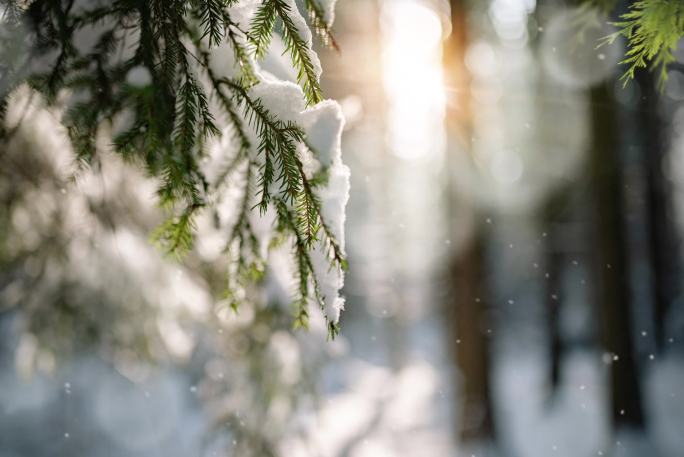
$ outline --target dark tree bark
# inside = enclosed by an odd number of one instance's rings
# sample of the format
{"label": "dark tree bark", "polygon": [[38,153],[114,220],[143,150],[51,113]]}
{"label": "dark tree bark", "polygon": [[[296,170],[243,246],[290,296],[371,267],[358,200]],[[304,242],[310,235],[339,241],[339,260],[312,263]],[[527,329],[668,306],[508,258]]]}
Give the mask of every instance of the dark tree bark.
{"label": "dark tree bark", "polygon": [[665,130],[659,111],[659,97],[654,76],[651,72],[643,71],[638,73],[637,78],[642,93],[637,110],[637,122],[640,141],[642,161],[646,176],[646,194],[648,239],[652,280],[651,288],[653,301],[653,314],[655,333],[654,337],[658,349],[662,351],[667,336],[665,326],[668,310],[678,293],[678,253],[673,216],[670,185],[664,173],[664,161],[666,157]]}
{"label": "dark tree bark", "polygon": [[610,366],[611,408],[613,423],[616,427],[624,425],[643,427],[644,423],[640,381],[634,352],[633,327],[627,263],[627,246],[625,242],[624,199],[615,101],[609,87],[604,85],[591,90],[592,128],[592,141],[588,159],[591,194],[589,203],[593,208],[592,229],[592,261],[594,296],[600,320],[600,336],[604,350],[617,356]]}
{"label": "dark tree bark", "polygon": [[568,204],[566,195],[569,190],[564,188],[556,193],[547,201],[542,214],[542,221],[543,231],[547,234],[545,238],[543,259],[544,269],[549,275],[544,284],[544,300],[546,304],[547,329],[550,346],[549,351],[550,362],[549,367],[549,375],[551,394],[555,392],[560,383],[560,370],[564,349],[560,331],[560,317],[562,277],[563,271],[562,266],[565,259],[565,255],[561,248],[563,241],[558,229],[561,222],[561,214]]}
{"label": "dark tree bark", "polygon": [[[467,213],[467,219],[474,221],[471,237],[464,248],[453,255],[449,270],[450,284],[446,303],[450,326],[452,353],[461,378],[459,434],[461,443],[494,442],[495,432],[493,417],[490,378],[490,346],[487,333],[489,307],[486,302],[485,286],[486,258],[485,251],[487,243],[484,228],[484,217],[471,201],[459,201],[454,192],[450,192],[449,210],[454,221],[459,220],[457,211]],[[444,47],[445,78],[450,88],[447,104],[447,123],[449,143],[449,154],[471,154],[472,121],[470,90],[470,77],[464,63],[468,40],[467,31],[467,14],[465,0],[450,0],[452,31]]]}
{"label": "dark tree bark", "polygon": [[490,374],[490,347],[487,333],[488,321],[484,279],[486,270],[483,238],[479,233],[482,228],[477,228],[478,232],[463,252],[455,258],[451,268],[452,288],[453,292],[450,305],[450,320],[453,324],[452,333],[452,345],[461,377],[461,415],[459,423],[459,433],[461,442],[493,441],[494,435],[494,426],[492,406]]}

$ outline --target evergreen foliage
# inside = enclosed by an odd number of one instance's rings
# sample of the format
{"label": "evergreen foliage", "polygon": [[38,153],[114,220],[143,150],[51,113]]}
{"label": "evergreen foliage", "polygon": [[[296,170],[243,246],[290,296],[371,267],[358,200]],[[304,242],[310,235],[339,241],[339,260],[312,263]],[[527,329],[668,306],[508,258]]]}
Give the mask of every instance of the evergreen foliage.
{"label": "evergreen foliage", "polygon": [[[103,124],[115,130],[111,142],[114,150],[128,161],[141,166],[159,182],[158,199],[170,216],[153,234],[154,241],[165,251],[178,258],[192,249],[196,213],[212,203],[223,182],[240,173],[244,181],[243,199],[226,248],[234,265],[225,294],[237,310],[245,288],[263,275],[264,261],[247,214],[256,206],[263,215],[271,206],[277,215],[277,231],[282,239],[292,239],[297,270],[296,325],[306,327],[307,303],[312,300],[322,305],[310,256],[317,243],[325,243],[332,268],[347,268],[343,251],[322,216],[317,187],[325,183],[325,170],[307,178],[300,155],[302,148],[315,155],[303,130],[295,123],[281,120],[250,94],[250,88],[259,82],[253,59],[263,58],[275,33],[279,32],[296,72],[308,106],[323,99],[307,26],[301,22],[296,4],[290,0],[265,0],[259,5],[248,30],[244,30],[229,13],[241,0],[117,0],[110,2],[78,2],[74,0],[2,0],[5,39],[0,47],[0,113],[2,117],[13,90],[26,81],[51,104],[68,102],[62,120],[79,161],[85,166],[98,162],[96,139]],[[216,184],[210,185],[200,166],[208,139],[220,134],[216,118],[227,119],[237,140],[238,151]],[[231,48],[240,75],[232,79],[218,76],[210,66],[210,52],[222,44]],[[306,0],[312,27],[324,42],[337,47],[317,0]],[[90,45],[83,45],[83,36],[97,36]],[[0,141],[6,141],[12,132],[0,130]],[[331,338],[337,333],[337,325],[329,323]],[[256,144],[250,140],[249,127],[256,133]],[[116,130],[123,122],[127,127]]]}
{"label": "evergreen foliage", "polygon": [[263,57],[270,43],[277,20],[281,22],[281,35],[286,47],[286,52],[290,55],[293,65],[298,70],[297,81],[301,84],[308,103],[314,104],[322,100],[322,93],[311,57],[308,51],[309,44],[303,39],[297,26],[292,18],[292,9],[297,7],[292,0],[265,0],[258,9],[251,25],[250,37],[255,49],[257,57]]}
{"label": "evergreen foliage", "polygon": [[310,20],[316,34],[322,39],[323,43],[330,46],[339,52],[340,49],[332,33],[330,21],[326,19],[325,12],[317,0],[305,0],[305,5],[309,15]]}
{"label": "evergreen foliage", "polygon": [[[621,78],[625,83],[634,78],[635,72],[639,69],[648,67],[658,73],[661,89],[667,79],[668,73],[668,65],[675,61],[674,53],[680,40],[684,35],[684,3],[680,0],[640,0],[629,3],[628,11],[620,15],[618,20],[613,23],[619,30],[604,39],[603,44],[612,44],[621,36],[627,39],[628,47],[624,60],[620,62],[628,67]],[[610,14],[618,5],[617,0],[586,0],[584,5],[596,7],[605,14]]]}

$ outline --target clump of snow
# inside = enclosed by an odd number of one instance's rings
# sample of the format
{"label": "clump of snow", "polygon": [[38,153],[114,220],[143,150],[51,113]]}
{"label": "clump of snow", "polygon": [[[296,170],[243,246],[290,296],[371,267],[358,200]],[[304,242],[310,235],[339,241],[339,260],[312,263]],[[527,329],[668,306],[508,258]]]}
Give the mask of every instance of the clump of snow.
{"label": "clump of snow", "polygon": [[[322,204],[322,216],[339,242],[342,250],[344,251],[344,233],[345,209],[349,195],[349,168],[338,159],[330,168],[328,185],[319,192]],[[344,308],[345,300],[339,294],[339,290],[344,286],[344,272],[338,268],[330,268],[330,264],[325,247],[320,247],[312,254],[314,265],[314,270],[319,279],[320,290],[324,300],[326,317],[333,322],[338,322],[340,313]]]}
{"label": "clump of snow", "polygon": [[341,159],[341,131],[343,130],[345,122],[343,113],[338,103],[330,100],[326,100],[303,112],[301,123],[302,127],[307,131],[309,144],[318,152],[318,159],[324,167],[332,165],[332,163]]}
{"label": "clump of snow", "polygon": [[318,2],[324,14],[323,20],[328,26],[332,26],[334,22],[335,18],[335,6],[338,0],[322,0]]}
{"label": "clump of snow", "polygon": [[[329,179],[326,186],[317,190],[322,204],[321,213],[326,224],[344,251],[344,232],[345,210],[349,195],[349,169],[341,160],[341,134],[344,127],[344,118],[338,102],[327,100],[306,109],[302,89],[298,86],[290,82],[265,79],[251,90],[251,95],[260,99],[268,109],[282,120],[295,122],[303,128],[317,155],[314,159],[321,165],[328,168]],[[325,244],[320,244],[311,255],[315,274],[319,284],[319,289],[324,302],[324,313],[328,320],[337,323],[345,300],[338,294],[344,283],[344,272],[337,268],[331,268],[328,249]]]}
{"label": "clump of snow", "polygon": [[[344,125],[344,118],[339,104],[335,101],[327,100],[304,110],[304,98],[301,88],[293,83],[276,81],[263,81],[252,90],[252,95],[261,99],[266,107],[281,119],[295,122],[305,130],[317,155],[316,159],[320,165],[328,168],[329,178],[327,185],[317,190],[322,204],[321,213],[326,224],[344,251],[344,233],[345,209],[349,194],[349,168],[341,161],[341,135]],[[324,302],[324,313],[328,320],[336,323],[344,306],[344,299],[338,294],[344,283],[344,273],[338,268],[331,268],[328,250],[326,244],[320,244],[312,254],[313,268],[319,284],[320,292]]]}
{"label": "clump of snow", "polygon": [[305,109],[305,101],[302,90],[297,84],[287,81],[282,81],[277,79],[272,75],[268,73],[260,72],[261,81],[251,89],[250,95],[255,98],[261,100],[265,108],[280,120],[297,122]]}
{"label": "clump of snow", "polygon": [[248,30],[252,19],[256,10],[261,3],[261,0],[242,0],[237,2],[228,9],[231,19],[243,30]]}
{"label": "clump of snow", "polygon": [[[258,99],[266,109],[280,120],[297,124],[306,131],[308,141],[314,151],[313,156],[302,146],[298,151],[308,177],[316,170],[326,167],[330,179],[325,187],[316,189],[322,204],[321,213],[326,224],[344,252],[344,233],[345,209],[349,194],[349,169],[341,160],[341,136],[344,126],[344,117],[339,104],[331,100],[326,100],[307,108],[304,95],[300,86],[291,81],[283,80],[264,70],[255,61],[254,68],[259,82],[250,89],[249,94],[253,99]],[[331,268],[329,247],[322,242],[311,253],[314,271],[324,303],[324,314],[328,321],[337,323],[345,300],[338,294],[344,283],[344,272],[338,268]],[[312,34],[293,0],[289,0],[291,17],[303,39],[309,44],[308,49],[318,78],[321,72],[319,59],[311,47]],[[237,66],[230,54],[218,48],[211,54],[211,67],[218,77],[234,77]],[[214,140],[206,170],[210,173],[221,160],[226,161],[235,153],[235,141],[226,141],[225,137]],[[250,221],[257,231],[262,246],[266,246],[271,237],[273,214],[268,212],[265,221],[254,214],[250,214]],[[220,228],[229,227],[236,217],[236,206],[226,201],[225,206],[217,205],[217,212],[221,221]],[[267,58],[281,60],[283,64],[291,66],[286,56],[271,50]],[[253,148],[251,159],[260,165],[263,159]],[[289,274],[275,274],[279,279],[292,278],[292,268],[287,268]],[[249,134],[254,145],[258,140],[255,132],[250,127]],[[243,20],[247,21],[254,9],[246,9]],[[270,267],[279,264],[274,254],[269,261]],[[271,190],[274,195],[280,190],[275,182]]]}

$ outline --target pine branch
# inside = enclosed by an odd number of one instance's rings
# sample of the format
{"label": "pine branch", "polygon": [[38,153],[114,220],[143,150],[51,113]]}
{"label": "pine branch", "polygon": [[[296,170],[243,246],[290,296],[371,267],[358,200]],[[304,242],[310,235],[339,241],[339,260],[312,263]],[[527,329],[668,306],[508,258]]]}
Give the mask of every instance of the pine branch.
{"label": "pine branch", "polygon": [[321,40],[325,46],[329,46],[338,52],[340,52],[340,48],[333,35],[331,25],[325,18],[325,13],[317,0],[305,0],[305,6],[309,14],[309,18],[315,33]]}
{"label": "pine branch", "polygon": [[[258,80],[251,51],[260,59],[267,51],[277,24],[308,104],[317,103],[322,98],[310,42],[304,39],[295,3],[290,0],[265,0],[258,9],[247,34],[231,19],[228,8],[239,0],[114,0],[108,5],[75,4],[75,0],[33,0],[24,11],[16,1],[8,0],[11,4],[4,11],[8,21],[28,24],[37,41],[31,55],[48,56],[53,65],[43,74],[30,74],[6,84],[6,79],[22,73],[27,66],[27,55],[12,61],[10,71],[0,73],[8,91],[25,79],[51,103],[58,93],[71,93],[80,96],[68,100],[63,121],[79,159],[86,165],[97,159],[96,137],[101,124],[125,119],[128,126],[112,135],[112,147],[124,159],[142,168],[159,181],[158,202],[173,214],[154,231],[151,238],[165,252],[179,258],[192,248],[197,211],[216,199],[228,179],[239,172],[245,180],[237,220],[231,229],[227,248],[235,271],[229,275],[228,292],[235,310],[248,287],[263,275],[264,267],[260,245],[248,218],[255,196],[262,214],[275,206],[280,239],[294,239],[299,289],[295,325],[306,326],[309,318],[307,304],[311,299],[324,306],[310,254],[317,241],[325,242],[332,263],[342,267],[345,258],[322,216],[318,188],[326,182],[325,169],[307,177],[300,155],[303,149],[312,150],[301,127],[278,118],[248,91]],[[208,138],[219,133],[216,120],[218,114],[232,126],[238,149],[211,189],[199,165]],[[225,43],[231,48],[242,76],[231,81],[215,74],[209,62],[209,49]],[[87,51],[75,44],[75,38],[85,27],[101,31],[94,44]],[[310,2],[306,8],[319,29],[325,24],[319,4]],[[10,56],[9,39],[0,43],[1,57]],[[0,95],[0,118],[6,110],[8,92]],[[128,78],[133,71],[148,75],[149,81]],[[257,138],[251,141],[251,129]],[[132,50],[130,57],[120,58]]]}
{"label": "pine branch", "polygon": [[165,253],[179,259],[191,249],[193,244],[193,234],[195,230],[194,215],[199,206],[191,206],[183,212],[180,216],[168,219],[160,226],[153,233],[151,237],[154,243],[158,245]]}
{"label": "pine branch", "polygon": [[283,25],[282,36],[286,47],[286,51],[290,54],[293,65],[298,70],[297,81],[301,85],[308,104],[315,104],[322,101],[322,91],[319,84],[310,55],[311,50],[310,44],[303,40],[300,35],[298,29],[290,17],[291,10],[290,5],[286,0],[274,0],[276,9]]}
{"label": "pine branch", "polygon": [[[247,39],[247,34],[239,29],[238,25],[234,23],[226,13],[227,33],[228,39],[232,46],[235,57],[240,67],[242,76],[240,81],[243,87],[249,87],[258,82],[249,54],[243,41]],[[237,29],[240,33],[240,38],[235,31]]]}
{"label": "pine branch", "polygon": [[[678,42],[684,35],[684,5],[681,1],[659,0],[640,0],[630,4],[628,11],[620,16],[620,20],[611,23],[619,29],[618,31],[602,39],[598,46],[613,44],[619,37],[627,38],[628,48],[625,57],[620,63],[628,67],[620,79],[626,84],[635,77],[635,73],[640,69],[649,67],[653,71],[657,72],[661,91],[666,81],[668,74],[668,66],[677,60],[674,55]],[[586,8],[596,7],[601,13],[608,15],[617,5],[616,0],[585,0],[582,6]]]}
{"label": "pine branch", "polygon": [[204,30],[202,38],[208,37],[210,46],[217,46],[222,42],[227,25],[224,20],[225,16],[224,12],[226,7],[226,0],[193,0],[193,7],[195,10],[195,15],[200,19],[200,24]]}
{"label": "pine branch", "polygon": [[[315,195],[312,185],[303,170],[301,162],[296,155],[296,150],[293,157],[287,157],[288,164],[296,166],[299,176],[301,189],[295,195],[295,199],[289,199],[290,202],[294,201],[305,202],[304,206],[298,204],[300,227],[305,228],[304,235],[305,245],[310,246],[316,241],[319,230],[323,230],[330,257],[333,264],[345,270],[349,268],[344,254],[332,231],[321,216],[320,203]],[[300,128],[292,124],[283,124],[272,117],[259,101],[252,100],[244,89],[234,82],[227,81],[223,82],[230,87],[246,111],[246,117],[258,132],[270,132],[274,135],[282,134],[310,148],[305,142],[303,133]],[[264,192],[271,198],[267,188],[273,180],[271,175],[264,180],[263,169],[260,184]],[[272,151],[267,146],[263,151]],[[286,157],[290,152],[286,150],[284,153]],[[281,145],[284,143],[270,142]],[[285,196],[290,195],[284,191]]]}
{"label": "pine branch", "polygon": [[251,143],[246,134],[241,117],[237,113],[235,105],[230,97],[226,95],[222,87],[226,83],[218,78],[212,69],[209,60],[209,53],[201,48],[201,44],[198,40],[194,40],[200,54],[201,63],[210,81],[213,90],[212,94],[217,98],[220,106],[227,115],[238,138],[239,144],[239,155],[247,157],[251,148]]}
{"label": "pine branch", "polygon": [[[293,257],[296,268],[297,288],[296,295],[293,301],[293,306],[295,310],[295,327],[307,327],[309,314],[308,309],[309,296],[312,296],[318,304],[321,310],[325,311],[324,297],[321,296],[320,289],[311,258],[304,237],[298,228],[296,217],[288,208],[287,203],[279,199],[276,202],[276,207],[279,217],[280,230],[291,232],[294,238],[293,245]],[[328,339],[334,339],[339,333],[339,325],[326,317],[326,326],[328,330]]]}
{"label": "pine branch", "polygon": [[[621,79],[626,82],[633,78],[637,69],[649,66],[658,73],[661,89],[667,79],[667,66],[676,60],[673,53],[676,49],[678,41],[684,34],[684,5],[676,1],[654,0],[644,0],[636,2],[631,6],[630,11],[621,16],[621,21],[614,23],[620,30],[616,34],[626,37],[630,45],[625,58],[621,63],[630,66]],[[615,41],[616,35],[612,35],[608,41]]]}
{"label": "pine branch", "polygon": [[316,104],[322,100],[322,93],[311,57],[311,43],[307,43],[301,36],[298,28],[291,17],[292,12],[291,3],[287,0],[265,0],[259,7],[251,24],[250,37],[255,49],[256,58],[263,58],[269,46],[275,25],[276,19],[280,19],[282,26],[281,34],[286,48],[286,52],[290,55],[293,65],[297,70],[297,81],[301,85],[308,104]]}
{"label": "pine branch", "polygon": [[[231,308],[237,313],[240,306],[242,294],[238,291],[243,291],[249,283],[254,283],[262,278],[265,270],[264,262],[260,254],[259,243],[249,221],[248,217],[250,210],[249,202],[250,200],[253,175],[252,171],[253,165],[248,162],[244,175],[245,185],[243,190],[242,201],[238,211],[238,217],[231,230],[226,246],[226,252],[234,256],[236,267],[232,275],[229,273],[227,286],[224,296],[229,302]],[[231,247],[236,244],[233,255]]]}
{"label": "pine branch", "polygon": [[277,17],[276,2],[279,0],[265,0],[257,10],[251,23],[249,36],[251,41],[254,46],[254,50],[255,56],[259,59],[264,57],[270,44],[274,30]]}
{"label": "pine branch", "polygon": [[220,82],[231,90],[238,104],[242,107],[248,123],[255,129],[260,140],[257,150],[263,160],[260,172],[259,183],[261,199],[258,205],[262,213],[266,211],[271,198],[270,186],[275,180],[275,165],[279,165],[280,173],[277,180],[281,182],[282,195],[289,196],[290,201],[294,201],[299,192],[299,178],[296,163],[296,147],[292,137],[294,129],[286,130],[283,122],[278,120],[269,112],[265,108],[259,100],[252,99],[244,88],[237,82],[224,79]]}
{"label": "pine branch", "polygon": [[314,271],[312,261],[303,238],[298,229],[295,216],[289,210],[286,202],[279,199],[275,202],[282,230],[286,230],[293,234],[294,238],[293,247],[293,258],[296,269],[297,288],[295,297],[293,301],[293,306],[295,310],[295,319],[294,324],[295,328],[307,328],[309,315],[308,310],[308,305],[310,293],[309,283],[312,282],[314,296],[323,310],[324,304],[319,292],[318,283]]}

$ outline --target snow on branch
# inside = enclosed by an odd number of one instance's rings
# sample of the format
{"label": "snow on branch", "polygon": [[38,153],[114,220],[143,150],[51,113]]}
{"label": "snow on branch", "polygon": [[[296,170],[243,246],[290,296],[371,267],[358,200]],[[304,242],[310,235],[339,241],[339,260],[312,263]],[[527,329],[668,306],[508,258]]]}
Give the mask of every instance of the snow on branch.
{"label": "snow on branch", "polygon": [[[50,105],[66,106],[61,119],[79,163],[86,167],[97,163],[101,154],[96,140],[105,128],[112,132],[110,142],[114,151],[126,161],[141,168],[158,183],[157,199],[169,216],[152,234],[160,249],[179,258],[195,248],[197,238],[202,236],[198,221],[209,211],[229,211],[219,215],[225,235],[223,248],[231,260],[225,298],[235,310],[248,298],[247,290],[260,281],[269,266],[269,246],[291,244],[293,277],[297,285],[294,295],[295,325],[307,326],[309,304],[316,303],[325,313],[331,338],[335,336],[343,300],[339,295],[346,265],[343,226],[348,189],[348,171],[340,158],[340,137],[343,120],[338,104],[324,100],[320,84],[321,66],[313,45],[313,34],[294,0],[185,0],[115,1],[105,6],[48,0],[4,1],[3,34],[0,57],[8,69],[0,77],[1,117],[0,141],[7,141],[13,135],[4,117],[11,94],[25,82]],[[259,65],[275,35],[280,35],[299,85],[276,80]],[[336,47],[331,32],[332,4],[309,0],[304,4],[316,35]],[[310,134],[329,138],[326,142],[311,141]]]}

